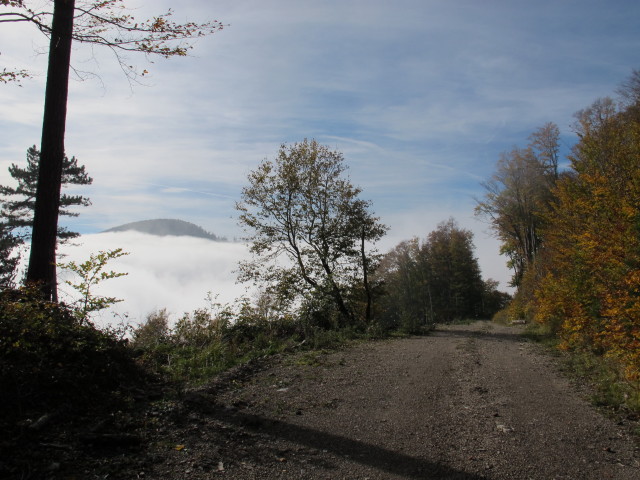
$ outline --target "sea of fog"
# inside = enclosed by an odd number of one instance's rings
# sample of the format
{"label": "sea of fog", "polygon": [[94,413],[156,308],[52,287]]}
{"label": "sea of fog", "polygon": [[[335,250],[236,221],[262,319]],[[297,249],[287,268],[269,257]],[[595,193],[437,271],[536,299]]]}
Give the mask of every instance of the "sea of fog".
{"label": "sea of fog", "polygon": [[[119,298],[123,301],[95,316],[94,321],[99,325],[120,323],[122,318],[135,325],[144,320],[148,314],[163,308],[167,310],[174,322],[185,313],[208,306],[207,297],[209,293],[220,303],[230,303],[242,296],[254,297],[256,291],[253,286],[236,282],[238,264],[241,260],[250,258],[246,244],[230,242],[219,242],[187,236],[156,236],[132,231],[83,235],[70,245],[62,245],[59,249],[59,262],[84,262],[93,253],[121,248],[130,254],[114,260],[108,264],[106,270],[127,273],[125,276],[104,281],[93,290],[94,294]],[[502,290],[511,291],[506,288],[510,274],[499,254],[497,240],[476,231],[476,251],[484,278],[493,278],[500,281]],[[75,277],[67,272],[59,271],[59,291],[61,300],[70,304],[78,294],[63,281]],[[399,238],[388,238],[378,250],[385,252],[399,242]]]}
{"label": "sea of fog", "polygon": [[[244,295],[251,296],[249,285],[236,284],[236,272],[239,261],[249,256],[247,246],[241,243],[219,242],[192,237],[166,236],[162,237],[135,232],[85,234],[71,244],[59,247],[59,262],[66,263],[70,261],[83,262],[92,254],[122,248],[128,255],[112,260],[104,270],[127,273],[126,276],[105,280],[94,288],[94,293],[103,296],[115,297],[124,300],[96,316],[94,320],[98,325],[119,323],[125,317],[133,324],[138,324],[150,313],[165,307],[174,321],[183,314],[208,305],[207,298],[209,292],[221,303],[231,302]],[[66,280],[77,280],[77,276],[59,269],[59,284],[60,300],[70,303],[78,294],[63,282]]]}

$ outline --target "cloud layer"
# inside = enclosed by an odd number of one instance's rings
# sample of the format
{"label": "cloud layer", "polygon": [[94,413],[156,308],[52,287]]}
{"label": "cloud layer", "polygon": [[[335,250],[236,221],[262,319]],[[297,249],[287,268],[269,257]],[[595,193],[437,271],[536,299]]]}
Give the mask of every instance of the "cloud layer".
{"label": "cloud layer", "polygon": [[[90,255],[122,248],[128,255],[112,260],[104,270],[126,273],[126,276],[107,280],[98,284],[91,292],[95,295],[114,297],[124,301],[96,315],[96,321],[101,324],[118,322],[114,315],[126,316],[134,324],[143,321],[149,313],[166,308],[174,321],[184,313],[208,306],[206,299],[209,293],[221,304],[230,303],[243,296],[251,298],[255,295],[255,287],[249,284],[237,284],[236,272],[239,261],[249,258],[247,246],[241,243],[217,242],[199,238],[170,236],[161,237],[135,232],[85,234],[72,244],[60,247],[61,262],[66,263],[73,261],[80,263],[89,259]],[[479,258],[483,277],[503,280],[503,287],[508,279],[502,260],[495,252],[495,244],[483,231],[482,225],[470,218],[458,218],[461,226],[473,231],[475,236],[476,254]],[[440,218],[435,214],[425,215],[417,210],[396,218],[395,230],[402,233],[389,236],[380,243],[379,248],[382,254],[404,239],[411,238],[417,222],[423,225],[433,225],[433,229],[446,218]],[[78,282],[78,277],[69,271],[59,270],[60,298],[69,304],[78,299],[78,293],[64,281]]]}
{"label": "cloud layer", "polygon": [[[134,232],[120,232],[83,235],[75,245],[66,245],[61,248],[63,264],[71,261],[82,262],[88,260],[91,254],[121,248],[130,255],[114,259],[104,270],[127,273],[126,276],[107,280],[97,285],[93,294],[118,298],[124,301],[115,305],[112,311],[119,314],[128,314],[132,321],[138,322],[154,311],[165,308],[175,320],[183,314],[208,305],[205,299],[209,292],[222,303],[231,302],[244,294],[251,295],[246,286],[235,284],[237,263],[247,255],[247,248],[241,243],[216,242],[192,237],[161,237]],[[67,280],[78,281],[77,277],[70,272],[60,271],[60,298],[70,302],[77,298],[77,292],[63,282]],[[112,322],[111,313],[106,312],[98,317],[103,321]]]}

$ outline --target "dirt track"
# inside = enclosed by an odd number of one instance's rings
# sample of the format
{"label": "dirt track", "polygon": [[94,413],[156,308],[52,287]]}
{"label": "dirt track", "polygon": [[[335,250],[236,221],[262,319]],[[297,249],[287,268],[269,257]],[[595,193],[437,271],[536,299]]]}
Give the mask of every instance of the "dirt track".
{"label": "dirt track", "polygon": [[[624,425],[617,425],[597,413],[567,381],[559,375],[553,359],[540,354],[538,348],[523,341],[514,328],[478,323],[472,325],[442,327],[431,336],[365,344],[330,354],[302,354],[282,358],[269,367],[221,389],[223,385],[187,395],[186,405],[172,414],[177,428],[168,429],[163,453],[158,452],[154,465],[146,470],[144,478],[317,479],[394,479],[398,478],[521,479],[640,479],[640,455],[637,444],[627,434]],[[185,444],[182,450],[166,448],[175,443]]]}

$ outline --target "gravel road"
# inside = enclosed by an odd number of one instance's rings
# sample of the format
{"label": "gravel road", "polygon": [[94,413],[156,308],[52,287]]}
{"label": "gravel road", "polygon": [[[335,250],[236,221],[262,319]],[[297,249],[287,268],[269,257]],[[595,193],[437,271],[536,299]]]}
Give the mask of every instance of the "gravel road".
{"label": "gravel road", "polygon": [[[164,452],[157,455],[154,467],[145,471],[145,478],[324,479],[640,479],[640,454],[638,442],[628,435],[628,425],[620,425],[598,413],[558,370],[555,359],[541,353],[539,347],[523,341],[518,328],[481,323],[440,327],[431,336],[367,343],[332,353],[303,353],[279,358],[261,370],[187,395],[184,405],[172,414],[177,428],[170,428]],[[184,448],[166,448],[179,442]]]}

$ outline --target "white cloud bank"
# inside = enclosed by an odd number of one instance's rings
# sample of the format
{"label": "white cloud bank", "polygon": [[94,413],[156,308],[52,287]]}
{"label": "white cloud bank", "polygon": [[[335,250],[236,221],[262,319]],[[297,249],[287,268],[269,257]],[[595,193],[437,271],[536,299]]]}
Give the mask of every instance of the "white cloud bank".
{"label": "white cloud bank", "polygon": [[[123,248],[129,255],[115,259],[106,266],[105,271],[127,272],[126,276],[104,281],[94,289],[93,294],[114,297],[124,300],[108,311],[103,312],[96,317],[97,324],[116,323],[113,314],[127,314],[132,324],[142,322],[149,313],[165,307],[174,321],[184,313],[207,306],[206,297],[209,291],[222,303],[230,303],[244,295],[251,296],[254,289],[249,285],[236,283],[236,272],[239,261],[250,257],[246,244],[229,242],[215,242],[201,238],[171,236],[161,237],[135,232],[84,234],[74,245],[64,245],[60,249],[62,263],[71,261],[82,262],[98,252]],[[461,226],[472,231],[483,278],[492,278],[501,282],[501,288],[505,290],[510,273],[506,270],[504,259],[498,255],[496,240],[488,236],[485,225],[472,218],[459,215],[456,219]],[[390,219],[394,233],[385,237],[378,246],[381,253],[387,252],[401,241],[417,236],[424,238],[444,220],[436,212],[415,210]],[[73,279],[74,275],[69,272],[60,271],[59,286],[61,299],[68,302],[77,295],[72,288],[62,282],[66,279]]]}
{"label": "white cloud bank", "polygon": [[[133,232],[82,235],[77,245],[61,246],[60,253],[67,255],[60,260],[64,263],[69,261],[84,262],[91,254],[121,248],[130,254],[109,262],[105,271],[127,272],[127,276],[107,280],[96,287],[95,294],[114,297],[125,300],[114,306],[113,311],[120,314],[126,313],[134,324],[143,320],[147,314],[155,310],[166,308],[174,319],[187,312],[206,306],[205,296],[210,292],[222,303],[231,302],[245,293],[245,286],[235,284],[237,263],[248,255],[247,247],[239,243],[215,242],[199,238],[170,236],[162,237]],[[66,279],[71,279],[75,276],[68,272],[60,272],[60,297],[64,300],[66,295],[74,295],[74,290],[62,282]],[[110,314],[103,313],[98,320],[102,322],[114,321]]]}

